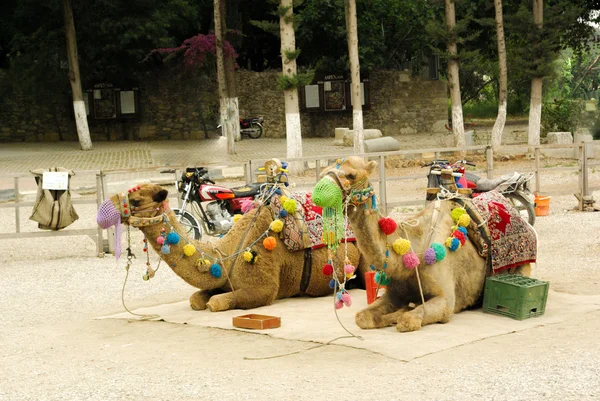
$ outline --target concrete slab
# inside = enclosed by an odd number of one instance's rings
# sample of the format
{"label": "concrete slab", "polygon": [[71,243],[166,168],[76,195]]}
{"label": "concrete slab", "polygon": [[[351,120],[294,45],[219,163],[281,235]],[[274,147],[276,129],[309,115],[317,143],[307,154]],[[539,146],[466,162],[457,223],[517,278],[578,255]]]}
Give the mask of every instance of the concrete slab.
{"label": "concrete slab", "polygon": [[[600,295],[575,295],[550,291],[545,315],[520,321],[501,316],[486,314],[480,310],[466,311],[454,316],[451,322],[443,325],[439,324],[427,326],[416,332],[408,333],[398,333],[394,327],[374,330],[361,330],[354,323],[354,314],[367,306],[365,290],[351,290],[353,305],[349,308],[343,308],[337,312],[340,320],[349,331],[360,338],[343,338],[335,341],[335,344],[372,351],[398,360],[409,361],[430,354],[457,347],[484,339],[566,321],[591,312],[600,310]],[[183,324],[251,332],[284,339],[321,343],[327,343],[334,339],[348,335],[336,319],[332,296],[320,298],[295,298],[280,300],[271,305],[251,310],[234,310],[214,313],[209,311],[192,311],[187,301],[138,309],[133,312],[140,314],[158,314],[160,318],[155,319],[177,324]],[[268,330],[250,330],[234,328],[232,324],[232,317],[251,313],[277,316],[281,317],[281,327]],[[136,320],[141,318],[125,313],[98,318]]]}

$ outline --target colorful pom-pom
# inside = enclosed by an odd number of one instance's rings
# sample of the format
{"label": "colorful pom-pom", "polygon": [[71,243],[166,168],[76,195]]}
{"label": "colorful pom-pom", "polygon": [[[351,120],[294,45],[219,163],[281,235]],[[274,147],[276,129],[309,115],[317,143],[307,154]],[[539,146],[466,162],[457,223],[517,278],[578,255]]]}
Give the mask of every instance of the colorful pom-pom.
{"label": "colorful pom-pom", "polygon": [[400,255],[403,255],[410,251],[411,247],[411,243],[408,239],[400,238],[393,242],[392,247],[395,252]]}
{"label": "colorful pom-pom", "polygon": [[242,214],[234,214],[233,219],[234,224],[238,222],[243,216]]}
{"label": "colorful pom-pom", "polygon": [[183,252],[185,256],[191,256],[196,252],[196,248],[191,244],[186,244],[183,248]]}
{"label": "colorful pom-pom", "polygon": [[279,199],[281,204],[283,205],[289,198],[286,196],[284,195],[279,198],[281,199]]}
{"label": "colorful pom-pom", "polygon": [[251,263],[253,261],[254,257],[254,256],[251,251],[246,251],[243,253],[243,257],[246,262]]}
{"label": "colorful pom-pom", "polygon": [[286,210],[282,209],[279,214],[280,217],[282,218],[286,218],[288,216],[288,212]]}
{"label": "colorful pom-pom", "polygon": [[444,246],[442,244],[438,243],[433,243],[429,246],[434,250],[437,262],[438,261],[440,261],[444,259],[446,255],[446,250]]}
{"label": "colorful pom-pom", "polygon": [[323,274],[327,276],[333,274],[333,272],[334,270],[332,265],[328,263],[329,264],[325,264],[322,269]]}
{"label": "colorful pom-pom", "polygon": [[241,210],[243,214],[245,214],[249,212],[250,210],[254,209],[255,205],[253,200],[251,199],[247,199],[241,202]]}
{"label": "colorful pom-pom", "polygon": [[336,296],[336,300],[342,300],[343,293],[341,291],[337,293]]}
{"label": "colorful pom-pom", "polygon": [[161,253],[164,254],[170,254],[170,247],[166,244],[164,244],[161,248]]}
{"label": "colorful pom-pom", "polygon": [[464,245],[466,239],[464,234],[461,231],[457,230],[452,233],[452,236],[460,241],[461,245]]}
{"label": "colorful pom-pom", "polygon": [[466,212],[467,211],[463,208],[457,207],[451,211],[451,216],[455,222],[458,222],[461,216],[465,214]]}
{"label": "colorful pom-pom", "polygon": [[453,252],[460,248],[460,242],[457,238],[451,237],[449,237],[446,241],[446,243],[445,243],[449,250]]}
{"label": "colorful pom-pom", "polygon": [[380,229],[385,233],[383,234],[389,235],[396,231],[397,227],[397,224],[394,219],[393,219],[389,217],[382,217],[378,222]]}
{"label": "colorful pom-pom", "polygon": [[278,233],[282,231],[284,224],[282,220],[276,219],[278,220],[274,220],[270,225],[270,228],[273,232]]}
{"label": "colorful pom-pom", "polygon": [[263,240],[263,244],[264,248],[270,251],[276,248],[277,243],[275,238],[271,236],[269,236]]}
{"label": "colorful pom-pom", "polygon": [[344,305],[343,301],[339,300],[336,300],[335,304],[335,308],[337,309],[341,309]]}
{"label": "colorful pom-pom", "polygon": [[406,253],[403,257],[403,263],[405,267],[406,268],[410,270],[414,269],[416,267],[420,264],[420,261],[417,255],[413,252],[408,252],[410,253]]}
{"label": "colorful pom-pom", "polygon": [[466,227],[461,226],[456,229],[461,232],[465,235],[466,238],[468,236],[468,232],[466,228]]}
{"label": "colorful pom-pom", "polygon": [[167,236],[166,241],[168,244],[175,245],[179,243],[180,239],[179,235],[175,232],[170,232]]}
{"label": "colorful pom-pom", "polygon": [[293,199],[287,199],[283,204],[283,208],[290,214],[294,214],[296,211],[297,204],[295,200]]}
{"label": "colorful pom-pom", "polygon": [[220,265],[216,263],[215,263],[211,265],[210,269],[210,273],[213,277],[218,278],[220,278],[222,274],[222,270]]}
{"label": "colorful pom-pom", "polygon": [[354,273],[355,269],[355,267],[354,266],[350,264],[346,264],[344,267],[344,273],[347,275],[352,275]]}
{"label": "colorful pom-pom", "polygon": [[350,307],[352,303],[350,294],[346,292],[342,295],[341,299],[344,304],[346,307]]}
{"label": "colorful pom-pom", "polygon": [[164,244],[165,238],[162,236],[158,236],[156,240],[157,244],[162,245]]}
{"label": "colorful pom-pom", "polygon": [[334,279],[331,279],[329,283],[329,287],[332,289],[335,288],[336,283]]}
{"label": "colorful pom-pom", "polygon": [[385,285],[389,284],[390,280],[389,276],[388,278],[385,272],[381,271],[377,271],[374,278],[376,283],[380,285]]}
{"label": "colorful pom-pom", "polygon": [[470,226],[471,220],[470,216],[466,213],[462,215],[461,215],[457,222],[459,226],[464,227]]}
{"label": "colorful pom-pom", "polygon": [[431,265],[433,264],[437,261],[436,254],[434,249],[430,247],[425,250],[424,256],[424,260],[427,265]]}

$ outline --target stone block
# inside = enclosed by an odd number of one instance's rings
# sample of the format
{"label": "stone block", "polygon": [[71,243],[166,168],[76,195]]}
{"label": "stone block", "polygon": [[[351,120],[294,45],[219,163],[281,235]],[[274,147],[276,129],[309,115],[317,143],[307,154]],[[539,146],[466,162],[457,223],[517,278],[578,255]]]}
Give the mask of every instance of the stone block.
{"label": "stone block", "polygon": [[[381,138],[383,135],[379,129],[364,129],[363,135],[365,141],[370,139]],[[347,130],[344,135],[343,140],[343,145],[349,147],[354,146],[354,130]]]}
{"label": "stone block", "polygon": [[364,141],[365,152],[370,153],[376,152],[380,152],[395,151],[400,149],[400,143],[395,138],[389,137],[382,137],[378,138],[370,139]]}
{"label": "stone block", "polygon": [[[593,136],[588,132],[580,131],[575,133],[575,135],[573,143],[577,144],[582,142],[586,143],[586,153],[588,158],[595,158],[595,154],[593,140]],[[575,158],[579,158],[580,147],[575,147],[573,157]]]}
{"label": "stone block", "polygon": [[547,135],[547,143],[550,144],[572,144],[573,142],[573,138],[571,133],[569,132],[549,132]]}
{"label": "stone block", "polygon": [[333,144],[337,146],[342,146],[344,143],[344,136],[349,130],[349,128],[335,128],[334,133],[335,136]]}

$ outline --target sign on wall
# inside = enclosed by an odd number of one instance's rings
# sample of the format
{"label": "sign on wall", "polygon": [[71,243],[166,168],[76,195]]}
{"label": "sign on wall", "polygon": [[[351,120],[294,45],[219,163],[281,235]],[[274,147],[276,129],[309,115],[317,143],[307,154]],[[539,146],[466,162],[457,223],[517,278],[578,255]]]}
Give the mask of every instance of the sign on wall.
{"label": "sign on wall", "polygon": [[138,88],[124,89],[114,87],[113,84],[107,83],[94,84],[93,89],[88,89],[84,96],[84,102],[86,106],[86,111],[88,116],[95,120],[130,119],[135,119],[140,116],[139,99],[139,95]]}
{"label": "sign on wall", "polygon": [[[350,80],[344,75],[328,74],[315,79],[313,84],[299,88],[300,104],[302,111],[315,112],[327,111],[330,112],[352,110],[352,104],[350,86]],[[370,103],[369,80],[365,78],[361,84],[361,94],[363,109],[370,110]]]}

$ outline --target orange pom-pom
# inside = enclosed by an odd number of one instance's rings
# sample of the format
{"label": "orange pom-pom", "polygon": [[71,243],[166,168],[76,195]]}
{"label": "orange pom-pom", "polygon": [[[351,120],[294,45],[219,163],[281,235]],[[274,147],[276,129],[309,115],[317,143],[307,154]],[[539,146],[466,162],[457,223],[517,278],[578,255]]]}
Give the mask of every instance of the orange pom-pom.
{"label": "orange pom-pom", "polygon": [[263,244],[264,248],[270,251],[276,248],[277,243],[275,238],[271,236],[269,236],[263,240]]}
{"label": "orange pom-pom", "polygon": [[391,218],[389,217],[382,217],[379,221],[378,223],[381,230],[387,235],[389,235],[396,231],[397,227],[397,223]]}

